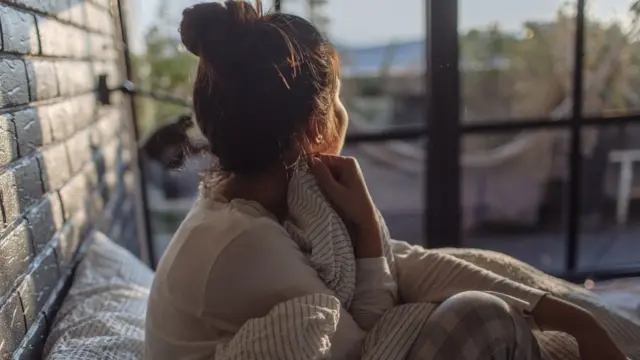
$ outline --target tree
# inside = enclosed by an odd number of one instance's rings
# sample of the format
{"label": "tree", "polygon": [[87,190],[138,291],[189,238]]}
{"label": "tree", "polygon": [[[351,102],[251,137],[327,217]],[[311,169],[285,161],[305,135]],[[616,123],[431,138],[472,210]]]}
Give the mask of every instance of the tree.
{"label": "tree", "polygon": [[[574,45],[575,39],[575,16],[568,6],[559,9],[553,21],[524,23],[522,34],[511,34],[503,31],[495,25],[469,31],[461,36],[461,53],[467,68],[463,69],[462,86],[465,121],[487,120],[566,117],[570,116],[573,84]],[[612,112],[625,113],[639,104],[640,97],[636,95],[640,90],[640,69],[635,65],[640,57],[640,47],[637,42],[638,34],[638,1],[634,1],[631,12],[635,20],[626,28],[616,23],[603,23],[590,16],[586,18],[584,75],[585,85],[583,109],[585,114],[593,116],[605,115]],[[485,136],[481,144],[472,144],[471,149],[492,148],[508,142],[514,135]],[[495,65],[497,61],[509,65],[502,68],[495,66],[469,66],[474,65]]]}
{"label": "tree", "polygon": [[[190,98],[194,71],[197,65],[197,58],[188,53],[181,45],[176,31],[169,31],[164,24],[168,23],[168,16],[164,11],[166,4],[161,3],[159,7],[158,20],[147,32],[144,39],[145,47],[144,53],[133,55],[136,85],[143,90],[151,90],[164,93],[187,100]],[[139,98],[136,100],[142,134],[146,135],[158,126],[163,125],[185,112],[185,108],[181,106],[146,98]]]}

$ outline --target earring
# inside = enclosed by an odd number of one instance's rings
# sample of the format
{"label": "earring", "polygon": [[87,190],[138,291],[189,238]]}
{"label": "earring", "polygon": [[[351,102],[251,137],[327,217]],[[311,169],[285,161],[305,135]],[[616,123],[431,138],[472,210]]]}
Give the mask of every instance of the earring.
{"label": "earring", "polygon": [[316,136],[316,140],[315,138],[317,144],[323,144],[324,142],[324,137],[321,135]]}

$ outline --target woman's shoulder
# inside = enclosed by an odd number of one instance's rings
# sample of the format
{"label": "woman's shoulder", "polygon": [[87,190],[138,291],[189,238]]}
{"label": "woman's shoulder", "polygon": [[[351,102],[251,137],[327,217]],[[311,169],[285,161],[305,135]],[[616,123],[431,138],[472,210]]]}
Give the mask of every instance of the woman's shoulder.
{"label": "woman's shoulder", "polygon": [[271,252],[276,256],[284,248],[293,244],[293,240],[280,224],[268,217],[262,216],[223,204],[214,204],[210,207],[197,203],[184,220],[163,255],[157,269],[154,285],[163,288],[158,290],[168,295],[174,304],[187,304],[194,309],[202,309],[206,290],[210,286],[215,274],[225,273],[227,278],[233,278],[235,274],[243,273],[244,268],[263,259],[268,260]]}
{"label": "woman's shoulder", "polygon": [[[158,269],[174,304],[189,304],[189,308],[199,312],[226,318],[234,314],[243,318],[247,313],[258,315],[281,300],[293,290],[295,295],[310,293],[304,290],[318,275],[309,265],[306,256],[293,239],[279,223],[272,218],[230,208],[210,208],[197,210],[188,216],[166,253]],[[218,313],[216,309],[224,309],[227,315]]]}
{"label": "woman's shoulder", "polygon": [[179,227],[172,239],[164,258],[176,260],[180,257],[192,263],[203,254],[208,254],[203,260],[210,267],[227,247],[237,241],[244,242],[258,239],[251,235],[259,234],[260,238],[277,239],[288,236],[285,230],[272,217],[253,211],[242,204],[217,202],[211,203],[205,203],[198,201]]}
{"label": "woman's shoulder", "polygon": [[218,258],[209,271],[205,296],[207,306],[202,311],[210,317],[234,323],[242,323],[248,319],[264,316],[267,312],[279,303],[303,295],[327,292],[326,288],[311,265],[306,255],[281,225],[261,218],[244,229],[233,238],[219,254]]}

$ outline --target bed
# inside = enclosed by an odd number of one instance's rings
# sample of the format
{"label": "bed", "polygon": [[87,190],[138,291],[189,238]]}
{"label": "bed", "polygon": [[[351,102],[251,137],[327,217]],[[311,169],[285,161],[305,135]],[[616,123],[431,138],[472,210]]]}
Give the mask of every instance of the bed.
{"label": "bed", "polygon": [[3,310],[2,337],[0,359],[38,359],[43,358],[56,360],[103,359],[133,360],[142,358],[144,343],[144,322],[148,293],[153,277],[153,271],[131,253],[98,231],[87,235],[73,263],[52,292],[34,284],[34,291],[51,295],[30,324],[22,314],[24,308],[28,310],[29,305],[18,302],[8,302]]}
{"label": "bed", "polygon": [[593,283],[588,286],[593,286],[592,290],[603,297],[610,303],[635,315],[640,317],[640,278],[631,278],[627,279],[620,279]]}
{"label": "bed", "polygon": [[[99,232],[92,232],[78,252],[78,257],[53,290],[43,290],[51,295],[41,311],[29,325],[25,317],[19,315],[25,304],[7,302],[2,311],[2,350],[0,358],[25,359],[43,358],[55,360],[102,359],[134,360],[142,358],[144,347],[144,321],[148,292],[154,273],[132,254]],[[613,304],[636,316],[640,316],[640,279],[623,279],[587,284],[596,292]]]}

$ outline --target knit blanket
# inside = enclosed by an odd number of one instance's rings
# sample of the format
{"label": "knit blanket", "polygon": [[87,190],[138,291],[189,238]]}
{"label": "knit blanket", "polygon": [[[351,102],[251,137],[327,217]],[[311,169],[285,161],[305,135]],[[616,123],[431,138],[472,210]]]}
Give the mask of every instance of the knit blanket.
{"label": "knit blanket", "polygon": [[[277,306],[265,317],[248,321],[228,343],[219,345],[215,360],[274,359],[308,360],[330,358],[331,336],[335,332],[341,308],[349,309],[355,290],[356,263],[352,246],[346,227],[318,187],[313,176],[303,170],[297,172],[290,181],[288,199],[290,218],[283,226],[308,257],[309,262],[335,296],[316,294],[290,300]],[[548,292],[589,309],[597,316],[632,360],[640,360],[640,320],[627,317],[605,304],[595,295],[579,287],[549,276],[523,263],[501,254],[471,250],[455,249],[436,251],[391,240],[383,219],[379,215],[384,244],[384,253],[393,277],[397,280],[400,293],[411,290],[411,284],[417,280],[416,276],[439,276],[427,271],[431,255],[438,261],[468,262],[470,266],[478,266],[505,278]],[[437,305],[433,303],[416,301],[412,304],[401,304],[387,311],[364,339],[362,359],[404,360],[425,322]],[[558,346],[559,352],[566,353],[565,342],[550,337],[549,346]],[[467,290],[484,290],[459,288],[452,284],[451,294]],[[571,357],[553,356],[552,359],[572,359]],[[413,294],[417,300],[421,294]]]}
{"label": "knit blanket", "polygon": [[[328,288],[335,292],[336,296],[344,308],[349,309],[355,291],[356,279],[356,264],[353,247],[346,226],[317,186],[315,177],[301,168],[290,180],[288,195],[289,219],[283,226],[300,247],[308,256],[310,264],[317,272]],[[408,353],[425,321],[436,306],[427,303],[401,305],[386,312],[366,337],[363,346],[363,360],[385,360],[404,359]],[[387,228],[379,212],[384,253],[393,277],[397,277],[395,260],[391,247],[391,239]],[[400,342],[396,339],[405,340]]]}

